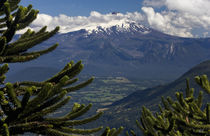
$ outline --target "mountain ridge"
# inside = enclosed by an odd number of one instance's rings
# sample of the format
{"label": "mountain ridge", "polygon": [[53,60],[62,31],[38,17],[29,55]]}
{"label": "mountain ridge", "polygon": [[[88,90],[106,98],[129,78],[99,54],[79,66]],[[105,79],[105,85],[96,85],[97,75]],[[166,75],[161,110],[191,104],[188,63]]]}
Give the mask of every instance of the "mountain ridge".
{"label": "mountain ridge", "polygon": [[[79,31],[72,32],[64,34],[58,34],[53,37],[33,50],[39,50],[58,42],[60,45],[55,51],[39,58],[36,62],[34,61],[27,63],[27,67],[30,65],[35,66],[39,65],[43,66],[47,64],[49,67],[60,68],[71,60],[77,61],[82,60],[85,66],[84,73],[97,76],[120,76],[151,79],[174,79],[178,77],[194,65],[206,60],[210,59],[210,38],[184,38],[168,35],[150,28],[145,27],[140,24],[131,23],[124,29],[127,31],[118,31],[117,26],[109,27],[107,31],[103,31],[90,33],[83,29]],[[143,33],[141,32],[149,32],[150,33]]]}
{"label": "mountain ridge", "polygon": [[[107,110],[103,112],[106,114],[101,119],[106,121],[107,125],[111,125],[111,127],[115,127],[118,125],[125,124],[126,128],[129,129],[136,129],[139,135],[141,134],[139,129],[135,126],[135,120],[140,118],[140,110],[143,105],[150,109],[152,112],[157,111],[159,111],[158,106],[158,104],[161,104],[161,96],[164,96],[165,98],[169,96],[175,99],[175,92],[180,91],[184,93],[186,86],[186,81],[185,83],[186,78],[189,78],[191,88],[195,88],[195,96],[198,96],[199,90],[201,90],[201,88],[195,83],[194,78],[196,76],[206,74],[210,79],[210,60],[201,63],[195,66],[189,70],[181,76],[172,82],[164,85],[161,85],[143,90],[139,90],[118,101],[115,102],[111,105],[104,107]],[[204,94],[204,103],[208,100],[210,99],[210,96],[205,93]],[[113,123],[108,123],[111,122]]]}

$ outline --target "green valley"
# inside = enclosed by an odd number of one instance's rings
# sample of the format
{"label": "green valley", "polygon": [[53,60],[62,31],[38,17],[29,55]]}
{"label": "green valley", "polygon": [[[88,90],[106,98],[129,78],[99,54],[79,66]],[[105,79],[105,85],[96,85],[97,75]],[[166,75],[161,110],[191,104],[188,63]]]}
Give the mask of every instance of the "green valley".
{"label": "green valley", "polygon": [[[143,80],[129,79],[125,77],[96,77],[92,84],[91,84],[85,88],[80,90],[79,91],[70,93],[71,98],[72,96],[72,101],[85,104],[89,103],[93,103],[96,107],[101,108],[105,107],[103,106],[111,105],[112,103],[121,99],[136,91],[137,90],[142,90],[161,84],[163,84],[167,81],[161,80]],[[85,77],[84,77],[82,78],[87,78]]]}

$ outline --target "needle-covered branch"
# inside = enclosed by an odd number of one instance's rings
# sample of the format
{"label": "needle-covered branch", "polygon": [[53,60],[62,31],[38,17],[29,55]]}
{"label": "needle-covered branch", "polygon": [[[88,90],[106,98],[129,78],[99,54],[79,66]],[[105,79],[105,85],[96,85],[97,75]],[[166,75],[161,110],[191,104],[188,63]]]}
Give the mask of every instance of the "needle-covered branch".
{"label": "needle-covered branch", "polygon": [[[194,95],[194,89],[189,87],[189,79],[187,79],[185,93],[186,91],[186,94],[185,98],[182,92],[176,92],[176,101],[172,100],[173,99],[169,97],[166,99],[162,98],[163,107],[159,106],[160,108],[160,112],[155,113],[155,115],[148,109],[145,107],[142,108],[140,123],[137,119],[137,124],[138,126],[145,136],[164,136],[168,135],[173,136],[206,136],[210,135],[210,105],[209,103],[205,104],[207,108],[203,109],[202,107],[203,103],[203,93],[201,90],[197,98]],[[198,84],[202,88],[209,94],[210,86],[209,81],[206,75],[201,75],[203,76],[196,76],[195,79]],[[131,133],[134,136],[136,135],[133,130]],[[129,136],[129,133],[126,134]]]}
{"label": "needle-covered branch", "polygon": [[24,62],[32,60],[37,58],[42,55],[50,52],[54,50],[58,45],[58,44],[53,45],[47,49],[39,51],[29,52],[27,52],[27,50],[39,44],[48,39],[57,33],[59,29],[59,27],[57,27],[53,30],[49,32],[46,31],[46,27],[43,27],[40,31],[36,32],[29,30],[24,33],[19,39],[13,42],[11,42],[16,32],[17,31],[26,27],[33,21],[36,19],[38,12],[37,10],[32,9],[32,4],[27,7],[18,6],[19,1],[15,0],[8,0],[0,4],[1,8],[0,9],[0,15],[4,15],[6,17],[1,18],[0,21],[0,29],[1,33],[0,42],[0,63],[7,63]]}

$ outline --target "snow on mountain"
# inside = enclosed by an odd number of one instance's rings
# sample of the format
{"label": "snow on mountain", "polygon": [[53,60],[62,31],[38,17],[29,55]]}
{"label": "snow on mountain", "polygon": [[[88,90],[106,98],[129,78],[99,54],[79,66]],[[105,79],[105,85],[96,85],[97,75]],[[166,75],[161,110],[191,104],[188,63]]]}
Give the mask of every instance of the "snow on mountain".
{"label": "snow on mountain", "polygon": [[105,34],[109,35],[113,33],[124,33],[128,32],[130,33],[139,32],[143,34],[147,34],[151,32],[151,29],[144,26],[140,24],[133,22],[118,22],[117,24],[113,25],[114,24],[109,24],[98,26],[92,27],[88,27],[85,29],[88,33],[89,35],[93,33],[97,34],[98,33],[107,33]]}

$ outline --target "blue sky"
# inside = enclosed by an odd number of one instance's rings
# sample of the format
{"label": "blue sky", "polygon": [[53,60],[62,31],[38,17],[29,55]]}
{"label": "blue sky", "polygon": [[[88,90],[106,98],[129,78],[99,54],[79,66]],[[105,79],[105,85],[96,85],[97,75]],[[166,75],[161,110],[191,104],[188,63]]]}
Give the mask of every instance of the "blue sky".
{"label": "blue sky", "polygon": [[[121,25],[128,22],[134,22],[145,25],[168,34],[173,35],[184,37],[210,37],[210,0],[22,0],[21,5],[27,6],[28,4],[32,4],[34,7],[34,9],[38,9],[40,13],[36,21],[32,25],[32,29],[36,30],[40,28],[44,25],[50,26],[48,28],[53,28],[58,25],[62,27],[60,32],[64,33],[81,29],[92,29],[98,26],[102,26],[107,27],[113,25]],[[109,14],[112,12],[120,12],[120,14],[115,15]]]}
{"label": "blue sky", "polygon": [[69,16],[87,16],[89,15],[91,11],[97,11],[104,14],[107,13],[115,11],[123,13],[130,12],[140,11],[142,2],[141,0],[22,0],[21,4],[25,6],[29,4],[31,4],[33,5],[35,9],[39,9],[40,11],[40,13],[45,13],[54,16],[56,16],[60,14],[65,14]]}

